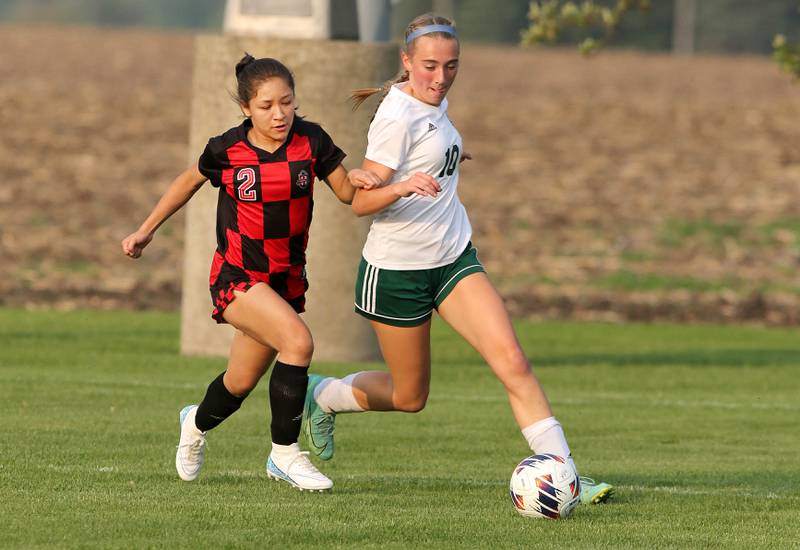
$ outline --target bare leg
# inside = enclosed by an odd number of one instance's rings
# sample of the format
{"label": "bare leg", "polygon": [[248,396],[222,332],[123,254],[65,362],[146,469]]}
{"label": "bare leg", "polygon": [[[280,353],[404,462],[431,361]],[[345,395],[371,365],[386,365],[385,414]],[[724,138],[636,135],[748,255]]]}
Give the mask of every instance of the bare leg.
{"label": "bare leg", "polygon": [[430,319],[422,325],[415,327],[395,327],[372,321],[372,325],[378,338],[381,351],[390,372],[370,371],[362,373],[354,380],[353,393],[359,405],[366,410],[417,412],[425,407],[430,387]]}
{"label": "bare leg", "polygon": [[513,413],[520,428],[524,428],[540,420],[552,416],[552,411],[546,396],[527,359],[516,337],[509,317],[501,298],[491,284],[485,273],[474,273],[462,279],[438,308],[439,315],[479,352],[505,387]]}
{"label": "bare leg", "polygon": [[313,353],[313,342],[309,329],[290,305],[265,283],[257,283],[245,293],[236,291],[236,298],[226,309],[223,315],[226,321],[264,347],[278,351],[279,360],[286,364],[304,366],[310,363]]}
{"label": "bare leg", "polygon": [[251,392],[272,363],[277,354],[276,350],[259,342],[242,332],[237,330],[232,341],[229,358],[223,381],[225,386],[232,395],[243,397]]}

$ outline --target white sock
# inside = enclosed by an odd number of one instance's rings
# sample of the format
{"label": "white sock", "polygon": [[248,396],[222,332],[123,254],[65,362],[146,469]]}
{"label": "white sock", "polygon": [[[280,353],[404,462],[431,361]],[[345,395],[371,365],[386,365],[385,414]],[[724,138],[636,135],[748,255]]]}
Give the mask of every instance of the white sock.
{"label": "white sock", "polygon": [[557,455],[566,458],[570,457],[571,453],[568,445],[561,425],[555,418],[551,416],[535,423],[523,429],[522,433],[534,454],[540,454],[547,453]]}
{"label": "white sock", "polygon": [[327,378],[318,384],[314,391],[314,397],[321,409],[328,413],[332,412],[336,413],[345,412],[363,412],[365,409],[359,405],[353,393],[353,381],[363,372],[358,372],[349,375],[341,379],[333,378]]}
{"label": "white sock", "polygon": [[282,445],[272,442],[272,449],[270,455],[276,465],[283,470],[293,458],[299,454],[300,450],[298,443],[294,443],[289,445]]}

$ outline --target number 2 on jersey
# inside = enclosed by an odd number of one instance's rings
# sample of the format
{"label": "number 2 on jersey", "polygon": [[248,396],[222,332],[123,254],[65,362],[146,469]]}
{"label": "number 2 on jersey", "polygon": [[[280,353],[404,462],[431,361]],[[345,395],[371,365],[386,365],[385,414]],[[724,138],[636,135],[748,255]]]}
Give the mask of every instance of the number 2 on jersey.
{"label": "number 2 on jersey", "polygon": [[237,182],[240,183],[238,190],[239,199],[243,201],[255,201],[257,197],[256,189],[253,188],[256,182],[255,173],[253,168],[242,168],[237,175]]}
{"label": "number 2 on jersey", "polygon": [[447,149],[444,165],[437,177],[442,177],[446,174],[447,176],[451,176],[453,174],[458,163],[460,150],[457,144],[454,144],[451,149]]}

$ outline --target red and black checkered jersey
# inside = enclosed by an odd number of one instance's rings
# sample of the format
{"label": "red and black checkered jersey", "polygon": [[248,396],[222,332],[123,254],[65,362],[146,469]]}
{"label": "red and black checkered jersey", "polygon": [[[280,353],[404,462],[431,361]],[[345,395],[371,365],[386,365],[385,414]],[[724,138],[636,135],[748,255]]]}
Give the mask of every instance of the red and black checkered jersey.
{"label": "red and black checkered jersey", "polygon": [[210,283],[213,288],[241,281],[249,281],[270,283],[270,279],[283,279],[288,272],[300,271],[305,264],[308,232],[312,217],[314,179],[325,179],[341,162],[345,154],[319,125],[295,117],[286,141],[273,153],[260,149],[249,142],[247,135],[253,124],[249,119],[219,136],[210,139],[198,162],[199,171],[208,178],[213,186],[220,188],[217,209],[217,248],[212,265]]}

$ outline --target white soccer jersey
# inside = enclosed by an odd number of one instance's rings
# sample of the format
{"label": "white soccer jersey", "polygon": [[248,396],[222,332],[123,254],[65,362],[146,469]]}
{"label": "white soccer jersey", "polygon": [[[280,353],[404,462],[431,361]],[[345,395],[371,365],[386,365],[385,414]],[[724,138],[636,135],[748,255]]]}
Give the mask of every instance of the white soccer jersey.
{"label": "white soccer jersey", "polygon": [[464,251],[471,237],[472,231],[466,212],[458,197],[459,162],[463,151],[461,136],[447,117],[447,98],[437,107],[425,103],[402,91],[407,82],[393,86],[380,105],[369,129],[366,158],[396,170],[388,185],[404,180],[419,171],[436,177],[442,190],[435,198],[415,195],[399,199],[375,215],[363,251],[364,259],[378,268],[396,270],[430,269],[450,264]]}

